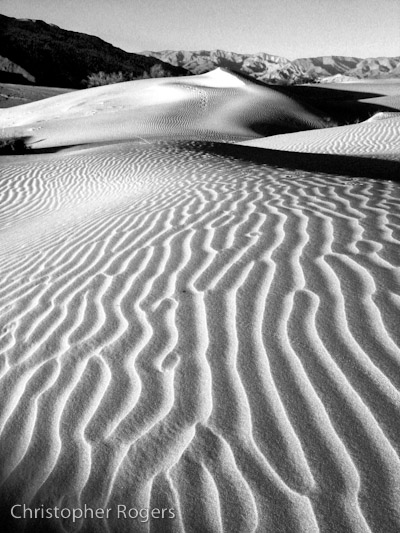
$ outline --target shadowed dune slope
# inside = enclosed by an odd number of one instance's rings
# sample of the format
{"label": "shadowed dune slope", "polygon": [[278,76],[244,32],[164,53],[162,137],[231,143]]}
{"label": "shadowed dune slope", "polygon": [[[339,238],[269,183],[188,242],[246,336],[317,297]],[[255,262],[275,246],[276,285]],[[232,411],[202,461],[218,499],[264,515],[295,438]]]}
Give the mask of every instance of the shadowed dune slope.
{"label": "shadowed dune slope", "polygon": [[378,111],[389,111],[399,109],[400,78],[383,80],[360,80],[356,83],[344,83],[300,85],[279,88],[284,94],[288,94],[296,99],[303,99],[321,113],[334,118],[338,125],[344,125],[364,121]]}
{"label": "shadowed dune slope", "polygon": [[326,123],[318,114],[292,98],[271,88],[260,85],[221,69],[206,74],[190,77],[139,80],[84,90],[59,96],[10,109],[0,110],[0,126],[4,134],[24,136],[30,136],[33,148],[41,148],[136,138],[161,138],[207,140],[239,139],[323,127]]}
{"label": "shadowed dune slope", "polygon": [[[0,512],[2,531],[62,531],[134,533],[376,533],[400,531],[400,339],[398,321],[400,309],[400,189],[396,183],[296,171],[217,155],[211,143],[193,147],[171,143],[137,144],[130,143],[61,153],[2,159],[0,185]],[[11,520],[9,509],[16,502],[49,508],[108,507],[114,510],[107,520]],[[139,508],[173,508],[175,519],[116,519],[116,505]]]}

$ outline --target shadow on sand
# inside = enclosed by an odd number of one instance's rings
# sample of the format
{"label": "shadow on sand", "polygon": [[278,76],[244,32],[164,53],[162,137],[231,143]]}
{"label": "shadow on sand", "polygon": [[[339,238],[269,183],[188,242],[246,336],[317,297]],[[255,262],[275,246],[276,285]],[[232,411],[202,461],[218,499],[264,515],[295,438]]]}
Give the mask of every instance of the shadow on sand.
{"label": "shadow on sand", "polygon": [[394,160],[342,155],[307,153],[283,151],[231,144],[214,143],[206,148],[209,152],[243,161],[274,166],[292,170],[301,170],[311,172],[318,172],[343,176],[373,178],[374,179],[400,181],[400,156],[398,161]]}
{"label": "shadow on sand", "polygon": [[367,101],[385,95],[379,92],[355,91],[327,87],[319,85],[315,86],[300,86],[278,87],[278,91],[291,97],[328,116],[339,125],[351,124],[366,120],[378,112],[390,112],[396,110],[392,107],[373,102]]}

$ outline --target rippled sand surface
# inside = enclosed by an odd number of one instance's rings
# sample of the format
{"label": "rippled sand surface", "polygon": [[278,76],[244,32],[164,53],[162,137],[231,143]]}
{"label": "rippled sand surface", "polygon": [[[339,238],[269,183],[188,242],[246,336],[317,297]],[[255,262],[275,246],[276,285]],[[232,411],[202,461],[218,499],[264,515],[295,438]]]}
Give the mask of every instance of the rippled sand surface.
{"label": "rippled sand surface", "polygon": [[[176,142],[173,137],[162,142],[124,142],[44,154],[3,157],[0,163],[0,520],[2,531],[112,533],[393,533],[400,529],[400,182],[395,180],[352,175],[332,167],[330,172],[286,167],[282,152],[352,156],[397,165],[398,118],[391,114],[363,124],[261,139],[235,146],[210,142]],[[62,518],[12,519],[10,509],[16,503],[34,509],[113,509],[108,518]],[[118,506],[137,509],[172,509],[175,517],[125,518],[117,515]]]}
{"label": "rippled sand surface", "polygon": [[[5,515],[13,502],[28,502],[30,506],[111,507],[118,505],[175,508],[176,519],[135,525],[134,531],[180,531],[365,532],[395,531],[400,527],[399,392],[400,380],[399,295],[400,189],[396,183],[297,172],[225,158],[212,153],[212,145],[191,146],[161,143],[153,145],[122,145],[57,155],[30,156],[19,162],[9,161],[2,165],[1,194],[1,428],[1,500]],[[80,522],[81,531],[132,531],[132,520]]]}

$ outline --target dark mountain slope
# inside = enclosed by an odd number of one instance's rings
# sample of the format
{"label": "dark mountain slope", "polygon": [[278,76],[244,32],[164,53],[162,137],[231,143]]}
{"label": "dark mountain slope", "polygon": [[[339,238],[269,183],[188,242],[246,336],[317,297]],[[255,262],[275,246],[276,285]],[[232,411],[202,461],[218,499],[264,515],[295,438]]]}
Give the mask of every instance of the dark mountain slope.
{"label": "dark mountain slope", "polygon": [[155,64],[161,64],[167,75],[185,75],[187,71],[151,57],[126,52],[108,43],[97,37],[62,29],[57,26],[38,20],[17,19],[0,15],[0,55],[23,68],[35,78],[36,84],[48,86],[76,88],[82,87],[82,83],[90,74],[102,71],[108,73],[121,71],[134,77],[140,77]]}

